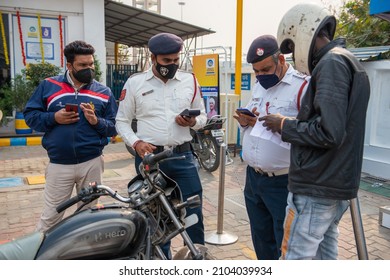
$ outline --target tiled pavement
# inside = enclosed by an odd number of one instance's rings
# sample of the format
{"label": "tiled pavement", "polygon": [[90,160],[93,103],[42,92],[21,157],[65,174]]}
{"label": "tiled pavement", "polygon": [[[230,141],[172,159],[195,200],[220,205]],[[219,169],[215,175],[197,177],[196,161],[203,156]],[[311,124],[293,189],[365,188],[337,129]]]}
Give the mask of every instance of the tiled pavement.
{"label": "tiled pavement", "polygon": [[[46,153],[41,146],[18,146],[14,147],[0,147],[0,243],[32,232],[41,213],[44,185],[39,179],[43,177],[45,168],[48,161]],[[200,174],[204,190],[204,212],[206,233],[220,236],[222,241],[226,235],[237,236],[237,241],[228,245],[207,245],[212,254],[218,259],[248,260],[255,259],[250,234],[247,215],[245,210],[242,192],[245,176],[245,164],[240,161],[239,157],[233,157],[233,163],[225,167],[224,204],[224,214],[220,222],[223,232],[217,234],[219,181],[219,169],[211,174],[200,169]],[[370,260],[379,259],[390,260],[390,229],[380,226],[378,222],[380,206],[390,205],[390,199],[361,189],[359,193],[360,206],[369,257]],[[135,175],[134,160],[126,150],[123,143],[108,144],[105,150],[105,166],[104,183],[119,192],[124,191],[128,181]],[[339,251],[339,259],[358,260],[350,212],[347,211],[340,224]],[[15,183],[12,180],[8,181],[3,178],[21,178],[22,184],[18,186],[8,187],[6,182]],[[173,252],[182,245],[180,238],[176,238],[172,244]],[[35,185],[28,185],[27,178],[38,178]],[[67,215],[72,212],[68,210]]]}

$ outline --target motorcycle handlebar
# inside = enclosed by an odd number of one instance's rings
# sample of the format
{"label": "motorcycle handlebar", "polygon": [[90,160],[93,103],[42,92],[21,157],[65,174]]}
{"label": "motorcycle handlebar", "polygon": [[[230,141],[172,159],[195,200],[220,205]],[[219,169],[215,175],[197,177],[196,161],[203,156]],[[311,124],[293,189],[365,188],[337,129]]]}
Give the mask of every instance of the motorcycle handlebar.
{"label": "motorcycle handlebar", "polygon": [[[77,196],[73,197],[56,207],[56,211],[59,213],[65,210],[75,204],[89,197],[94,194],[98,194],[99,197],[102,193],[99,195],[98,193],[103,190],[109,195],[113,198],[119,201],[127,203],[131,202],[131,198],[126,198],[113,191],[110,187],[102,185],[98,185],[94,182],[90,184],[90,187],[84,188],[81,190]],[[173,152],[172,149],[169,149],[157,154],[149,154],[144,157],[143,161],[143,165],[154,165],[163,160],[172,156]]]}
{"label": "motorcycle handlebar", "polygon": [[96,182],[91,182],[88,187],[82,188],[78,194],[76,195],[78,196],[73,197],[62,203],[58,206],[56,208],[57,213],[59,213],[63,211],[72,206],[80,201],[87,201],[87,200],[91,201],[96,198],[91,197],[92,194],[97,193],[98,189],[98,186]]}
{"label": "motorcycle handlebar", "polygon": [[168,150],[164,150],[164,151],[157,154],[150,154],[146,155],[143,159],[143,164],[146,165],[154,165],[160,161],[164,159],[169,158],[173,153],[172,149],[166,149]]}
{"label": "motorcycle handlebar", "polygon": [[56,208],[57,213],[60,213],[68,208],[72,206],[80,201],[81,201],[82,197],[78,195],[74,197],[73,197],[66,201],[62,203],[58,206]]}
{"label": "motorcycle handlebar", "polygon": [[126,198],[120,195],[109,187],[104,185],[97,185],[94,181],[90,187],[83,188],[79,193],[78,195],[73,197],[62,203],[58,206],[56,207],[56,211],[59,213],[63,211],[72,206],[80,201],[88,200],[91,196],[96,195],[98,196],[107,194],[113,198],[121,202],[128,203],[132,202],[130,198]]}

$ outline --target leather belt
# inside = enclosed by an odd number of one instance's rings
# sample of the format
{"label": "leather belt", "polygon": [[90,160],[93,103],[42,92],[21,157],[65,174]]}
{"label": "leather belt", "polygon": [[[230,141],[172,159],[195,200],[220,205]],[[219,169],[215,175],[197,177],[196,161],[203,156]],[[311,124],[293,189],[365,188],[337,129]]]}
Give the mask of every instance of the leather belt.
{"label": "leather belt", "polygon": [[286,168],[279,170],[271,172],[267,172],[263,170],[260,168],[256,167],[252,167],[256,173],[258,173],[262,175],[262,176],[271,177],[279,176],[288,174],[289,170],[289,168]]}
{"label": "leather belt", "polygon": [[186,152],[191,151],[191,144],[190,142],[186,142],[180,145],[174,146],[164,146],[154,145],[157,147],[154,151],[155,155],[157,153],[159,153],[165,150],[173,148],[173,152],[176,153],[182,153]]}

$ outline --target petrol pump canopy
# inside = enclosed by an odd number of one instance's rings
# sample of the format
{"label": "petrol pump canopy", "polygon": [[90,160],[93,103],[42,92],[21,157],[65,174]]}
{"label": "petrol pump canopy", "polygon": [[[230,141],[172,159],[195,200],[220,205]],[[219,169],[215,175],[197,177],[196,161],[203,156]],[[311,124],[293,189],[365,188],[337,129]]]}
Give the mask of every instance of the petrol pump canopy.
{"label": "petrol pump canopy", "polygon": [[390,1],[388,0],[371,0],[370,3],[370,15],[373,15],[381,18],[390,22]]}
{"label": "petrol pump canopy", "polygon": [[144,10],[113,1],[105,0],[105,35],[107,41],[124,44],[130,47],[143,47],[147,45],[149,39],[153,36],[159,33],[164,32],[172,33],[184,39],[215,33],[214,31],[193,25],[177,20]]}

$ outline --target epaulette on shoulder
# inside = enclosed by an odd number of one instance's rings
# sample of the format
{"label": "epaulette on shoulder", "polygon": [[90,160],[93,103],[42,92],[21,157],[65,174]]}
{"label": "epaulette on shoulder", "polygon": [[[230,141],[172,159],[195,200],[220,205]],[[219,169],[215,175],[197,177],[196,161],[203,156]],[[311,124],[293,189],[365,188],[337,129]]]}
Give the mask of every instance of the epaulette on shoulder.
{"label": "epaulette on shoulder", "polygon": [[293,76],[296,77],[303,79],[307,79],[305,78],[309,76],[296,70],[294,74],[293,72]]}
{"label": "epaulette on shoulder", "polygon": [[178,71],[186,74],[190,74],[192,75],[195,74],[191,71],[184,70],[180,69],[176,70]]}

